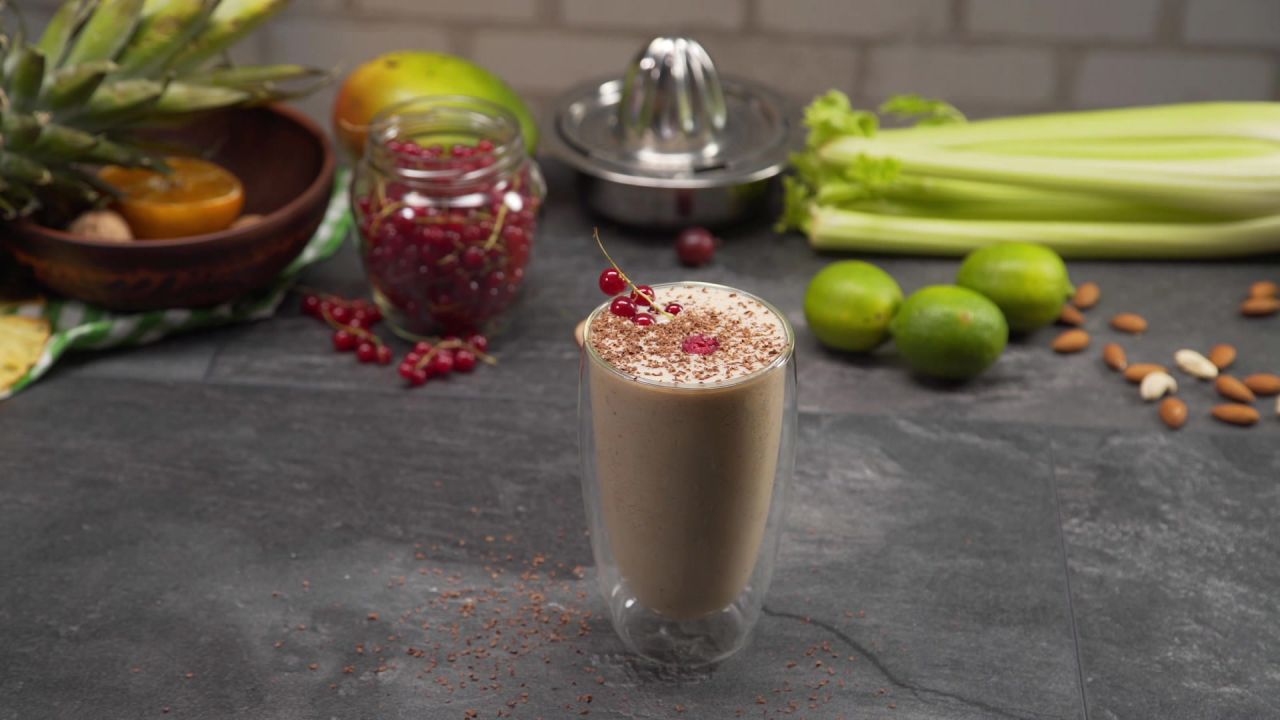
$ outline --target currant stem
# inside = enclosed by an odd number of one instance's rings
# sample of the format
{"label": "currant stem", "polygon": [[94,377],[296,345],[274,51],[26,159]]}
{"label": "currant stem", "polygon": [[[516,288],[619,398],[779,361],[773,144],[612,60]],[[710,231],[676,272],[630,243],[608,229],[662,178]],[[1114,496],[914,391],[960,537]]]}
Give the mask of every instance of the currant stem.
{"label": "currant stem", "polygon": [[605,248],[598,233],[598,228],[593,228],[593,237],[596,241],[598,246],[612,267],[617,271],[619,275],[632,289],[637,294],[649,302],[652,309],[665,316],[670,319],[674,319],[675,315],[669,313],[663,308],[658,305],[655,297],[639,291],[638,287],[611,257]]}

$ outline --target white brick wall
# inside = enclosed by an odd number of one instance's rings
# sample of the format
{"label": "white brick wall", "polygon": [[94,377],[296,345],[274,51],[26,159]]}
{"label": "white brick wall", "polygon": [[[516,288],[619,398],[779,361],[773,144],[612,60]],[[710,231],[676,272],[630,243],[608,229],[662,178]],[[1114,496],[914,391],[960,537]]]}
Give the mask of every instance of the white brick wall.
{"label": "white brick wall", "polygon": [[1186,37],[1194,43],[1221,44],[1280,48],[1280,0],[1190,0],[1186,13],[1185,26]]}
{"label": "white brick wall", "polygon": [[1089,55],[1082,65],[1075,92],[1076,104],[1084,107],[1147,104],[1212,100],[1229,100],[1263,98],[1274,93],[1276,82],[1276,62],[1266,57],[1206,56],[1127,50],[1096,51]]}
{"label": "white brick wall", "polygon": [[[537,107],[548,107],[550,99],[582,79],[615,74],[652,34],[687,31],[705,42],[723,71],[762,81],[802,102],[831,87],[844,90],[864,105],[874,105],[893,93],[915,92],[947,98],[978,116],[1067,108],[1216,99],[1280,99],[1280,0],[295,0],[286,13],[237,47],[232,56],[240,62],[299,62],[346,70],[383,52],[403,48],[441,50],[470,57],[503,76]],[[61,0],[17,0],[37,28]],[[332,90],[303,102],[304,108],[327,120]]]}
{"label": "white brick wall", "polygon": [[696,29],[738,30],[746,23],[747,5],[739,0],[646,0],[640,3],[633,0],[563,0],[563,13],[566,24],[577,27],[600,27],[632,30],[643,29],[659,32],[668,32]]}
{"label": "white brick wall", "polygon": [[768,30],[823,36],[828,35],[851,37],[881,37],[899,35],[937,35],[948,26],[951,6],[950,0],[759,0],[759,17],[761,25]]}
{"label": "white brick wall", "polygon": [[1160,0],[1072,0],[1068,2],[1040,0],[970,0],[965,24],[974,35],[1000,35],[1012,37],[1057,38],[1089,41],[1097,39],[1140,39],[1153,36],[1157,23],[1160,9]]}
{"label": "white brick wall", "polygon": [[963,107],[966,101],[982,104],[998,104],[1013,108],[1037,108],[1049,105],[1054,93],[1054,66],[1051,52],[1043,49],[1022,47],[965,47],[912,44],[878,48],[871,51],[866,91],[871,96],[881,98],[900,93],[914,93],[947,99]]}

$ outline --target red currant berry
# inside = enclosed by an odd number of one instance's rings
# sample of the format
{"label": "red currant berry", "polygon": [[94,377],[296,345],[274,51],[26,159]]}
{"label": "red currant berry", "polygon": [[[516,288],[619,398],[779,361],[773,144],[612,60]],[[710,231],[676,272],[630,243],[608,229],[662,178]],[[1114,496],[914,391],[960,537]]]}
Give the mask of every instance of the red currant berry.
{"label": "red currant berry", "polygon": [[321,313],[322,300],[317,295],[307,295],[303,298],[302,305],[302,312],[307,315],[314,317],[320,317]]}
{"label": "red currant berry", "polygon": [[695,334],[687,337],[682,343],[682,348],[685,352],[693,354],[706,355],[712,354],[718,350],[720,346],[718,340],[714,337],[699,334]]}
{"label": "red currant berry", "polygon": [[626,284],[618,270],[611,268],[607,268],[599,275],[599,286],[602,292],[610,296],[617,295],[625,290]]}
{"label": "red currant berry", "polygon": [[393,355],[390,347],[383,345],[377,347],[376,354],[376,361],[382,365],[389,365],[393,359]]}
{"label": "red currant berry", "polygon": [[490,140],[484,139],[476,143],[475,149],[480,152],[492,152],[494,149],[494,144]]}
{"label": "red currant berry", "polygon": [[424,341],[420,341],[414,345],[412,352],[420,356],[424,356],[432,350],[432,344]]}
{"label": "red currant berry", "polygon": [[454,353],[453,364],[453,369],[459,372],[467,373],[472,371],[475,367],[477,363],[477,358],[475,354],[468,350],[464,349],[459,349]]}
{"label": "red currant berry", "polygon": [[333,346],[336,351],[343,352],[347,352],[355,349],[359,341],[357,336],[345,330],[337,330],[332,337]]}
{"label": "red currant berry", "polygon": [[653,290],[650,286],[644,285],[637,285],[631,295],[631,299],[636,305],[649,306],[650,302],[649,298],[653,298],[654,294]]}
{"label": "red currant berry", "polygon": [[347,307],[339,305],[334,305],[330,310],[329,315],[332,320],[340,324],[345,324],[349,323],[352,317],[352,311]]}
{"label": "red currant berry", "polygon": [[410,385],[419,386],[426,383],[430,376],[427,371],[420,369],[414,369],[409,378]]}
{"label": "red currant berry", "polygon": [[486,257],[485,252],[480,247],[470,246],[463,253],[461,259],[462,265],[469,269],[478,269],[483,267]]}
{"label": "red currant berry", "polygon": [[648,313],[641,312],[633,316],[632,320],[636,325],[643,326],[651,326],[654,322],[654,317]]}
{"label": "red currant berry", "polygon": [[482,353],[487,352],[489,345],[487,338],[483,335],[478,333],[472,335],[467,338],[466,343],[471,346],[474,350]]}
{"label": "red currant berry", "polygon": [[447,375],[454,369],[455,359],[453,353],[448,351],[442,351],[434,357],[431,363],[431,367],[434,374],[439,375]]}
{"label": "red currant berry", "polygon": [[710,231],[701,227],[691,227],[682,231],[677,238],[676,249],[679,260],[684,264],[691,267],[697,267],[712,261],[717,245],[717,241]]}
{"label": "red currant berry", "polygon": [[374,344],[367,342],[361,342],[356,349],[356,355],[359,362],[364,363],[374,362],[378,356],[378,348]]}
{"label": "red currant berry", "polygon": [[416,366],[421,360],[423,356],[416,352],[409,352],[402,362],[411,366]]}
{"label": "red currant berry", "polygon": [[398,369],[398,373],[406,380],[411,380],[416,370],[414,363],[410,362],[407,359],[401,363]]}
{"label": "red currant berry", "polygon": [[678,315],[683,309],[681,305],[673,302],[674,303],[670,303],[664,308],[666,313],[673,315]]}
{"label": "red currant berry", "polygon": [[617,297],[610,303],[610,312],[615,315],[622,317],[633,317],[636,313],[636,305],[629,297]]}

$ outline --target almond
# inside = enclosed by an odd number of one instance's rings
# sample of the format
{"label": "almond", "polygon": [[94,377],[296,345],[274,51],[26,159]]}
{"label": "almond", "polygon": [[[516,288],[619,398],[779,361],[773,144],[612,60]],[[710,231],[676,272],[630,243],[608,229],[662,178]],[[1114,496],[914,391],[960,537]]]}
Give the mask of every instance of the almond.
{"label": "almond", "polygon": [[1249,298],[1275,298],[1280,296],[1280,285],[1274,282],[1268,281],[1259,281],[1253,283],[1250,287],[1248,295]]}
{"label": "almond", "polygon": [[1108,343],[1103,349],[1102,356],[1105,363],[1114,370],[1121,371],[1125,370],[1128,365],[1126,353],[1120,345],[1115,343]]}
{"label": "almond", "polygon": [[1197,378],[1206,380],[1216,378],[1219,373],[1218,368],[1210,360],[1194,350],[1183,349],[1175,352],[1174,356],[1176,365],[1185,372]]}
{"label": "almond", "polygon": [[1148,326],[1147,321],[1141,316],[1134,313],[1121,313],[1114,316],[1110,322],[1111,326],[1115,329],[1126,333],[1139,334],[1146,331]]}
{"label": "almond", "polygon": [[1057,321],[1059,324],[1078,327],[1085,323],[1085,317],[1077,308],[1069,304],[1065,304],[1062,308],[1060,315]]}
{"label": "almond", "polygon": [[1213,347],[1208,356],[1210,361],[1220,370],[1224,370],[1234,363],[1237,356],[1237,352],[1233,345],[1226,344],[1218,344]]}
{"label": "almond", "polygon": [[1267,396],[1280,394],[1280,375],[1268,373],[1258,373],[1244,377],[1243,384],[1250,390],[1259,395]]}
{"label": "almond", "polygon": [[1175,430],[1180,428],[1186,423],[1188,416],[1188,408],[1185,402],[1176,397],[1167,397],[1161,403],[1159,407],[1159,414],[1164,423],[1170,428]]}
{"label": "almond", "polygon": [[1086,310],[1096,305],[1100,299],[1101,294],[1099,286],[1093,282],[1087,282],[1078,287],[1072,299],[1071,304],[1078,309],[1082,310]]}
{"label": "almond", "polygon": [[1145,376],[1140,385],[1140,395],[1144,401],[1153,401],[1170,394],[1176,393],[1178,388],[1176,380],[1168,372],[1156,371]]}
{"label": "almond", "polygon": [[1245,300],[1240,306],[1240,310],[1242,314],[1248,317],[1259,317],[1268,316],[1280,311],[1280,298],[1270,297],[1258,297]]}
{"label": "almond", "polygon": [[1260,414],[1256,409],[1248,405],[1233,403],[1216,405],[1212,410],[1213,417],[1223,422],[1240,426],[1250,426],[1260,421]]}
{"label": "almond", "polygon": [[1153,372],[1168,372],[1167,368],[1161,365],[1152,363],[1136,363],[1128,366],[1124,371],[1124,375],[1127,380],[1134,383],[1139,383],[1149,374]]}
{"label": "almond", "polygon": [[1255,401],[1256,397],[1253,391],[1237,378],[1229,375],[1221,375],[1215,383],[1215,388],[1219,394],[1228,399],[1243,403],[1251,403]]}
{"label": "almond", "polygon": [[1052,349],[1056,352],[1064,354],[1079,352],[1087,348],[1090,342],[1090,337],[1088,333],[1081,329],[1073,329],[1062,332],[1052,343]]}

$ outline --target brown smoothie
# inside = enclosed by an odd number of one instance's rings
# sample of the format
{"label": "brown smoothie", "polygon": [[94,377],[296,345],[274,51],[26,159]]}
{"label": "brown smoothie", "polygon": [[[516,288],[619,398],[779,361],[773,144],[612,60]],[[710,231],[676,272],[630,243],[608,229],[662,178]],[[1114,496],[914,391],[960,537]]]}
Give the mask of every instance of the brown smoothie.
{"label": "brown smoothie", "polygon": [[660,305],[675,301],[684,307],[676,317],[645,328],[604,311],[594,316],[586,335],[592,352],[587,360],[600,499],[609,546],[625,581],[643,606],[676,620],[692,620],[727,607],[743,592],[756,565],[772,497],[782,427],[788,356],[792,342],[786,322],[763,303],[726,287],[676,283],[654,288]]}

